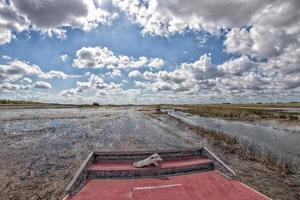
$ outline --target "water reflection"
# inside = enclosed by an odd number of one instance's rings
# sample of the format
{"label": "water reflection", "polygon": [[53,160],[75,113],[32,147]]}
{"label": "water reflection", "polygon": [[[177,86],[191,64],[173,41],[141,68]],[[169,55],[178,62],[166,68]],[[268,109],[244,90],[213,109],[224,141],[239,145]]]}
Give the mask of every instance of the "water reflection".
{"label": "water reflection", "polygon": [[223,119],[202,117],[178,111],[169,110],[165,110],[168,114],[172,116],[180,119],[186,123],[192,125],[223,132],[231,135],[235,135],[242,139],[253,142],[256,144],[273,152],[278,153],[284,156],[294,156],[294,160],[298,163],[300,163],[300,133],[299,129],[297,130],[283,129],[278,129],[272,126],[260,125],[260,124],[242,121],[225,120]]}

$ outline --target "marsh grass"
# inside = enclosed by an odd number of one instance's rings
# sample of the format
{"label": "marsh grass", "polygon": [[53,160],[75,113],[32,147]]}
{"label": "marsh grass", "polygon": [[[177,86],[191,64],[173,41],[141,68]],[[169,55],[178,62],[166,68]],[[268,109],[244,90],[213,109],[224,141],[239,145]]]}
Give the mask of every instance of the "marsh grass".
{"label": "marsh grass", "polygon": [[248,140],[242,140],[235,136],[229,135],[225,133],[212,131],[213,130],[197,129],[197,133],[202,133],[201,135],[207,138],[209,134],[209,140],[213,142],[223,148],[227,153],[236,154],[240,157],[247,160],[258,161],[273,170],[276,170],[286,175],[295,173],[296,166],[293,162],[293,156],[284,157],[276,154]]}
{"label": "marsh grass", "polygon": [[[203,128],[199,127],[192,126],[185,123],[188,128],[196,132],[206,139],[212,144],[217,146],[222,149],[225,153],[234,154],[238,155],[241,158],[247,160],[256,161],[261,163],[271,170],[275,170],[285,175],[296,173],[297,169],[297,165],[293,161],[293,156],[286,156],[284,157],[280,155],[274,153],[250,141],[245,139],[241,139],[236,136],[227,134],[225,133]],[[172,117],[175,119],[183,123],[182,120]]]}
{"label": "marsh grass", "polygon": [[240,107],[229,105],[197,105],[193,106],[188,106],[178,107],[174,109],[177,110],[186,112],[204,117],[219,117],[229,119],[249,120],[262,119],[273,119],[294,120],[298,120],[297,114],[295,113],[280,112],[277,110],[270,110],[264,109],[260,107]]}

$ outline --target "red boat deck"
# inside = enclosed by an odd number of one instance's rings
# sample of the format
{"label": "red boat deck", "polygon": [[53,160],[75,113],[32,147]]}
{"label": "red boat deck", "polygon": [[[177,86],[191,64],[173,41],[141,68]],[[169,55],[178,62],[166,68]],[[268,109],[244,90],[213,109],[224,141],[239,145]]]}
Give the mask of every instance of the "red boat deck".
{"label": "red boat deck", "polygon": [[[139,200],[207,200],[205,199],[214,200],[264,200],[268,198],[236,180],[231,180],[224,177],[215,170],[212,171],[182,175],[165,177],[134,179],[115,179],[101,180],[93,179],[88,181],[86,185],[82,188],[80,192],[75,195],[68,198],[70,200]],[[100,167],[95,165],[90,168]]]}
{"label": "red boat deck", "polygon": [[[120,170],[144,170],[148,168],[153,168],[157,169],[157,167],[137,168],[134,167],[130,161],[124,162],[100,162],[92,163],[87,169],[91,171],[94,170]],[[191,159],[172,160],[159,162],[159,164],[158,168],[162,169],[173,168],[190,166],[197,165],[212,163],[212,161],[208,159],[202,158],[189,158]]]}

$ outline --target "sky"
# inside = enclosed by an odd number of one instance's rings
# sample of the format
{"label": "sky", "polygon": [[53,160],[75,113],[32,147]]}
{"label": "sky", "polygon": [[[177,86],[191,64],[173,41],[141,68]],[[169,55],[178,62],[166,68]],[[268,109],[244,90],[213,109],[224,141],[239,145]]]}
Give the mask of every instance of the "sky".
{"label": "sky", "polygon": [[12,99],[59,103],[88,103],[97,102],[101,104],[146,104],[169,103],[175,104],[220,103],[288,102],[300,100],[300,0],[231,0],[227,1],[221,0],[66,0],[0,0],[0,99]]}

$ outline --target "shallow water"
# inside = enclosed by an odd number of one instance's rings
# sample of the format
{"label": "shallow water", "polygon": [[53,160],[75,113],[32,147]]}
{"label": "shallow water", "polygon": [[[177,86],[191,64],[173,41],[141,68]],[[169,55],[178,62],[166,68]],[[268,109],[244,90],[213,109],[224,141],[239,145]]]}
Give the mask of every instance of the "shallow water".
{"label": "shallow water", "polygon": [[300,130],[291,129],[290,130],[288,126],[286,129],[279,129],[273,126],[267,126],[267,124],[262,125],[258,123],[244,122],[246,121],[227,120],[215,118],[208,118],[177,111],[168,110],[168,114],[172,116],[180,119],[186,123],[192,125],[214,130],[237,136],[244,141],[249,141],[253,142],[261,147],[284,156],[293,156],[293,160],[300,164]]}
{"label": "shallow water", "polygon": [[152,118],[138,111],[134,108],[99,108],[95,109],[85,108],[69,108],[65,109],[0,109],[0,200],[2,196],[6,199],[62,199],[65,187],[69,182],[82,162],[91,151],[114,151],[137,150],[169,149],[173,149],[193,147],[198,147],[202,146],[202,140],[200,136],[180,125],[169,121]]}
{"label": "shallow water", "polygon": [[281,112],[294,113],[300,114],[300,108],[263,108],[263,110],[269,110]]}
{"label": "shallow water", "polygon": [[[78,135],[79,137],[86,136],[93,139],[89,141],[98,150],[107,150],[128,148],[129,149],[148,149],[189,147],[189,143],[185,142],[185,133],[181,132],[177,134],[178,130],[140,113],[133,109],[126,109],[122,108],[114,109],[87,109],[70,108],[66,109],[12,109],[0,111],[0,134],[13,135],[25,135],[31,132],[35,132],[39,131],[43,134],[51,132],[52,134],[51,138],[65,134],[72,138]],[[191,143],[199,141],[188,141]],[[133,144],[128,146],[129,142]]]}

